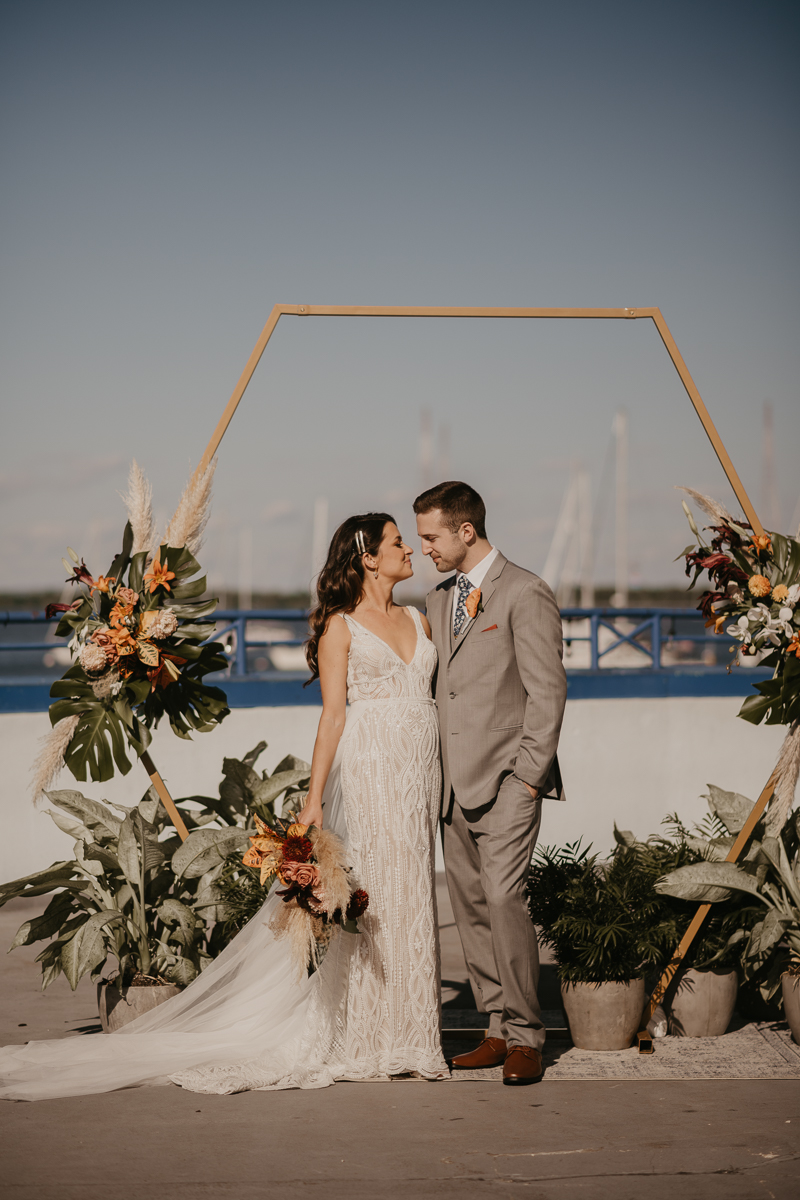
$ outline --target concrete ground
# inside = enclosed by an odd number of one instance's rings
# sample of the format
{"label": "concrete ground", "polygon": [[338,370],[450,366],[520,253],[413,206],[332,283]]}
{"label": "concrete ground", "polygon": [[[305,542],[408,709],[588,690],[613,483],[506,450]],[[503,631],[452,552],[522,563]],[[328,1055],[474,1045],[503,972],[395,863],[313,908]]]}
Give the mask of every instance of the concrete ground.
{"label": "concrete ground", "polygon": [[[246,1093],[230,1097],[198,1096],[171,1086],[36,1103],[0,1103],[0,1195],[18,1200],[152,1200],[153,1196],[243,1198],[277,1195],[283,1200],[319,1196],[329,1200],[381,1197],[534,1197],[538,1200],[632,1200],[644,1197],[673,1200],[678,1188],[683,1198],[792,1200],[800,1194],[800,1091],[797,1081],[547,1082],[513,1089],[493,1083],[424,1083],[344,1084],[314,1092]],[[0,1044],[57,1035],[97,1025],[96,1006],[92,986],[85,981],[73,995],[62,977],[43,995],[38,989],[37,948],[22,948],[0,962]],[[444,1000],[465,1007],[463,960],[446,900],[441,906]],[[7,945],[31,909],[13,903],[0,910],[0,945]],[[554,989],[552,971],[545,970],[545,988]]]}

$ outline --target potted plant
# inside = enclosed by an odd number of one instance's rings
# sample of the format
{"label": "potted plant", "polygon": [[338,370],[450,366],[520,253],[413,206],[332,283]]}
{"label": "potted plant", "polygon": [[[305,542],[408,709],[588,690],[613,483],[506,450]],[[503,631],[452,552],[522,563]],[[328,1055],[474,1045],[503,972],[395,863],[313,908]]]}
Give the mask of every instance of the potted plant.
{"label": "potted plant", "polygon": [[785,1015],[795,1042],[800,1044],[800,958],[794,958],[782,975],[781,981],[782,987],[782,997]]}
{"label": "potted plant", "polygon": [[[275,801],[288,791],[295,806],[303,803],[299,784],[308,781],[309,765],[290,755],[271,774],[254,772],[253,764],[267,744],[262,742],[242,760],[225,759],[219,798],[187,797],[177,802],[190,833],[182,843],[152,788],[133,809],[94,801],[73,790],[46,792],[55,809],[47,810],[57,826],[75,838],[73,859],[0,886],[0,906],[13,898],[55,893],[43,914],[22,924],[10,948],[48,940],[40,956],[43,989],[63,973],[74,990],[85,973],[97,980],[101,1024],[110,1031],[167,999],[192,980],[225,945],[235,931],[229,927],[227,908],[215,885],[228,859],[247,846],[255,812],[267,819],[274,815]],[[116,970],[113,979],[101,978],[108,965]]]}
{"label": "potted plant", "polygon": [[[753,928],[759,918],[759,907],[746,892],[732,892],[713,908],[694,940],[665,997],[670,1032],[693,1037],[716,1036],[724,1034],[732,1018],[738,996],[740,956],[733,935]],[[712,852],[720,859],[725,857],[740,826],[740,814],[747,801],[710,785],[709,816],[690,832],[674,814],[663,823],[671,828],[671,836],[659,835],[649,838],[641,850],[644,866],[649,870],[654,887],[661,878],[681,868],[704,863]],[[676,946],[696,911],[696,906],[689,900],[668,894],[657,888],[662,901],[660,922],[670,948]]]}
{"label": "potted plant", "polygon": [[737,833],[752,808],[751,800],[710,786],[709,803],[726,828],[721,836],[700,837],[693,839],[702,856],[699,861],[670,870],[655,884],[658,893],[689,903],[711,903],[717,911],[738,896],[740,919],[729,928],[725,954],[736,953],[744,978],[756,986],[765,1001],[773,1000],[781,990],[795,1000],[792,976],[787,974],[800,957],[800,811],[791,814],[782,832],[776,836],[766,836],[764,819],[757,825],[745,859],[735,864],[724,861]]}
{"label": "potted plant", "polygon": [[645,972],[663,959],[665,941],[659,897],[653,892],[653,879],[637,843],[627,844],[622,835],[609,861],[603,862],[577,842],[563,849],[543,848],[534,858],[528,884],[528,901],[531,918],[539,928],[542,942],[554,950],[560,978],[562,998],[574,1045],[585,1050],[617,1050],[629,1047],[639,1026],[645,999]]}

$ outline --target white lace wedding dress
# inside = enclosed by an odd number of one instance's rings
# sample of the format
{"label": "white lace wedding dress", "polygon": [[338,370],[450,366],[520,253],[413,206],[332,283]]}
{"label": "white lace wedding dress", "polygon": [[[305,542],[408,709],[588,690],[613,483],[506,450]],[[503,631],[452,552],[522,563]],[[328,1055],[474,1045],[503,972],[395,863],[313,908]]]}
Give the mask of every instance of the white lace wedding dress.
{"label": "white lace wedding dress", "polygon": [[257,915],[184,992],[110,1036],[79,1036],[0,1049],[0,1098],[32,1100],[107,1091],[136,1085],[177,1083],[195,1092],[230,1093],[251,1089],[318,1088],[342,1079],[363,1080],[414,1071],[433,1079],[448,1074],[440,1042],[439,960],[434,885],[434,843],[439,807],[440,779],[437,721],[429,690],[437,656],[415,609],[408,609],[417,627],[416,651],[408,665],[357,620],[345,616],[350,632],[347,721],[325,791],[325,823],[345,839],[357,883],[369,892],[370,902],[357,935],[337,932],[318,972],[298,980],[287,939],[276,939],[268,926],[280,898],[270,895]]}

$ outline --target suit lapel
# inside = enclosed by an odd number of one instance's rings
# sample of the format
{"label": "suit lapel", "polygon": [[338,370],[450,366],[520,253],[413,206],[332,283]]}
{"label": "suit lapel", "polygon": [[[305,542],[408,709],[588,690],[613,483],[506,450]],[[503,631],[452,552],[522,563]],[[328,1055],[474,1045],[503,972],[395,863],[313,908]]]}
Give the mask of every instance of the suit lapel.
{"label": "suit lapel", "polygon": [[[498,553],[481,585],[481,602],[484,612],[496,588],[496,582],[499,578],[508,560],[502,554]],[[483,617],[483,612],[479,612],[458,638],[451,641],[451,660],[467,639],[475,626],[479,623],[479,618]]]}

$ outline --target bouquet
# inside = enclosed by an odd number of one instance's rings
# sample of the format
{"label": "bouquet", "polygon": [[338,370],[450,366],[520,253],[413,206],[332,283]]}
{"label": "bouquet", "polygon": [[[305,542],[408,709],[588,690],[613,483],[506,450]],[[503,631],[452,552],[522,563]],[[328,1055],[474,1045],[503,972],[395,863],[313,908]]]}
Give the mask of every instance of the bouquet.
{"label": "bouquet", "polygon": [[720,504],[685,488],[712,517],[710,545],[702,536],[686,503],[682,504],[698,543],[687,547],[680,555],[686,559],[686,575],[692,575],[691,587],[703,572],[707,572],[713,587],[702,595],[698,607],[716,633],[724,631],[739,643],[738,656],[763,655],[763,665],[774,670],[772,679],[754,684],[760,694],[746,698],[738,715],[755,724],[792,724],[800,719],[800,539],[775,533],[755,534],[748,523],[736,521]]}
{"label": "bouquet", "polygon": [[194,556],[207,515],[211,468],[198,482],[189,485],[161,544],[152,552],[153,526],[149,486],[134,462],[126,501],[131,519],[126,524],[120,550],[105,575],[94,576],[83,559],[68,547],[69,559],[62,560],[80,594],[71,604],[48,604],[46,617],[60,616],[57,636],[71,636],[68,645],[75,662],[49,692],[55,700],[48,711],[53,729],[35,767],[34,794],[38,796],[65,764],[79,780],[105,781],[113,777],[115,765],[124,775],[131,769],[127,748],[140,757],[150,744],[150,729],[166,715],[175,734],[188,739],[192,730],[209,731],[229,713],[224,692],[203,682],[205,674],[227,668],[221,644],[206,642],[214,627],[196,622],[214,611],[217,600],[201,600],[207,583]]}
{"label": "bouquet", "polygon": [[300,971],[318,966],[337,926],[351,933],[358,933],[357,919],[367,910],[369,899],[366,890],[353,888],[344,844],[333,832],[278,818],[274,829],[255,814],[256,835],[250,838],[251,844],[242,861],[248,867],[259,869],[261,885],[269,889],[276,877],[285,886],[276,892],[284,902],[269,924],[277,937],[290,936],[297,966]]}

